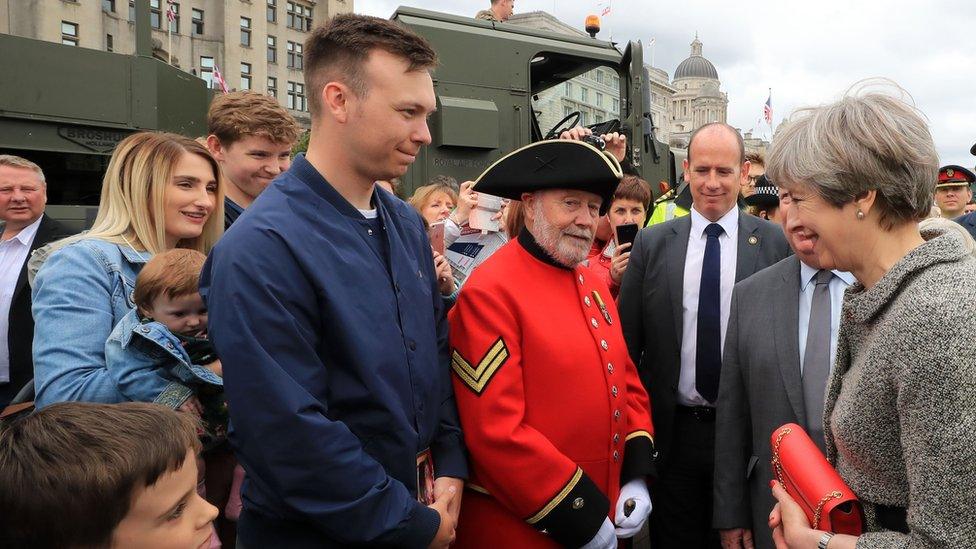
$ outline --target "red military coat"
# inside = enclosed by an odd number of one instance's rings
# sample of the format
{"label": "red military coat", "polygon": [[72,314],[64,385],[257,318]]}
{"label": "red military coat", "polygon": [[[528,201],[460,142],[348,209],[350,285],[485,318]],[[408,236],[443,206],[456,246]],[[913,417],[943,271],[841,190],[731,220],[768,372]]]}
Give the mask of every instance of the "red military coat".
{"label": "red military coat", "polygon": [[615,305],[605,283],[583,266],[568,270],[551,261],[527,231],[507,244],[471,274],[450,314],[453,378],[458,409],[472,467],[457,530],[457,547],[523,548],[585,545],[612,511],[622,482],[652,473],[653,435],[648,398],[627,351]]}

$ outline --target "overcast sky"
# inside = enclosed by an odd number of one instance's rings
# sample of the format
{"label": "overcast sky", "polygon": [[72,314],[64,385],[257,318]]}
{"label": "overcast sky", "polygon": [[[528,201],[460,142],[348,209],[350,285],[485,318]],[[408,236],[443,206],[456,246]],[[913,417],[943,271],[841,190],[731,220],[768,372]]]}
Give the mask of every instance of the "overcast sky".
{"label": "overcast sky", "polygon": [[[639,38],[644,44],[644,59],[672,75],[677,65],[688,56],[696,31],[703,44],[703,55],[717,67],[722,89],[729,97],[728,122],[739,129],[770,133],[762,120],[762,108],[771,87],[775,126],[796,107],[827,102],[838,98],[852,84],[867,77],[886,76],[909,91],[919,109],[927,116],[943,164],[959,164],[972,169],[976,160],[968,151],[976,140],[976,49],[973,45],[976,22],[976,2],[969,0],[906,1],[900,0],[827,0],[811,2],[765,0],[742,2],[684,0],[678,1],[612,0],[610,15],[604,18],[600,38],[622,43]],[[586,16],[603,8],[596,0],[516,0],[515,13],[543,10],[580,29]],[[489,7],[489,0],[430,0],[405,4],[472,17],[478,10]],[[353,0],[356,12],[389,18],[401,2],[390,0]],[[653,49],[647,45],[655,37]]]}

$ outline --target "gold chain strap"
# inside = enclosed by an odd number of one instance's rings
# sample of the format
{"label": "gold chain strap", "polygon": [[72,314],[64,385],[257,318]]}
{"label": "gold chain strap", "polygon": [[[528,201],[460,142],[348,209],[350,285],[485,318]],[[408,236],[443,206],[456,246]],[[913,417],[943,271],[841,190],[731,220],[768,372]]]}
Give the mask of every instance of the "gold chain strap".
{"label": "gold chain strap", "polygon": [[778,482],[785,489],[785,485],[783,477],[783,471],[781,462],[779,457],[780,447],[784,437],[792,432],[792,428],[783,428],[778,435],[774,447],[772,462]]}
{"label": "gold chain strap", "polygon": [[815,510],[813,528],[819,528],[819,526],[823,509],[827,502],[832,499],[840,499],[844,495],[838,491],[833,491],[824,496],[819,502]]}

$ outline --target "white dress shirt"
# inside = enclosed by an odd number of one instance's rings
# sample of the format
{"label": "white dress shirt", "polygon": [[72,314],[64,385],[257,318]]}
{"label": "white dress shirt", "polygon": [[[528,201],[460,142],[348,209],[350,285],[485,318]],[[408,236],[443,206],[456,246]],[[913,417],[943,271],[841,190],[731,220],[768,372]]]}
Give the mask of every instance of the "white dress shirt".
{"label": "white dress shirt", "polygon": [[[801,260],[800,267],[799,325],[798,334],[800,369],[802,375],[811,306],[816,285],[815,278],[818,270],[805,264]],[[844,293],[856,280],[852,274],[834,270],[828,289],[830,294],[831,304],[830,355],[830,365],[832,371],[836,352]]]}
{"label": "white dress shirt", "polygon": [[[687,406],[712,405],[696,391],[697,317],[703,260],[707,239],[704,231],[710,222],[692,207],[690,214],[691,225],[684,269],[682,307],[683,336],[680,356],[681,364],[678,388],[678,403]],[[716,222],[725,230],[719,237],[721,262],[720,297],[720,324],[721,348],[724,353],[724,343],[730,311],[732,291],[735,283],[735,274],[737,263],[737,240],[739,212],[738,208],[734,207]]]}
{"label": "white dress shirt", "polygon": [[7,240],[0,241],[0,383],[8,383],[10,379],[10,371],[8,341],[8,330],[9,314],[13,296],[16,285],[41,221],[43,215],[34,222],[21,230],[17,235]]}

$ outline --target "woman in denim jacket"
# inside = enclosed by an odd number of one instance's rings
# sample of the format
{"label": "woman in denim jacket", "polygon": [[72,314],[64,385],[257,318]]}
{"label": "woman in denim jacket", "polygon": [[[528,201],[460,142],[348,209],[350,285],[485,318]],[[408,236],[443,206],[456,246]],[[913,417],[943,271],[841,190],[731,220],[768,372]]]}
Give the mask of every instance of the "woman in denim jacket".
{"label": "woman in denim jacket", "polygon": [[32,310],[36,325],[33,348],[37,408],[61,401],[84,401],[110,403],[127,401],[106,367],[105,345],[115,325],[134,308],[132,297],[136,275],[154,253],[178,247],[188,248],[207,253],[222,233],[224,183],[218,166],[205,147],[191,139],[173,134],[144,132],[133,135],[120,142],[114,152],[105,175],[98,214],[90,231],[52,244],[34,254],[31,267],[37,272],[32,284]]}

